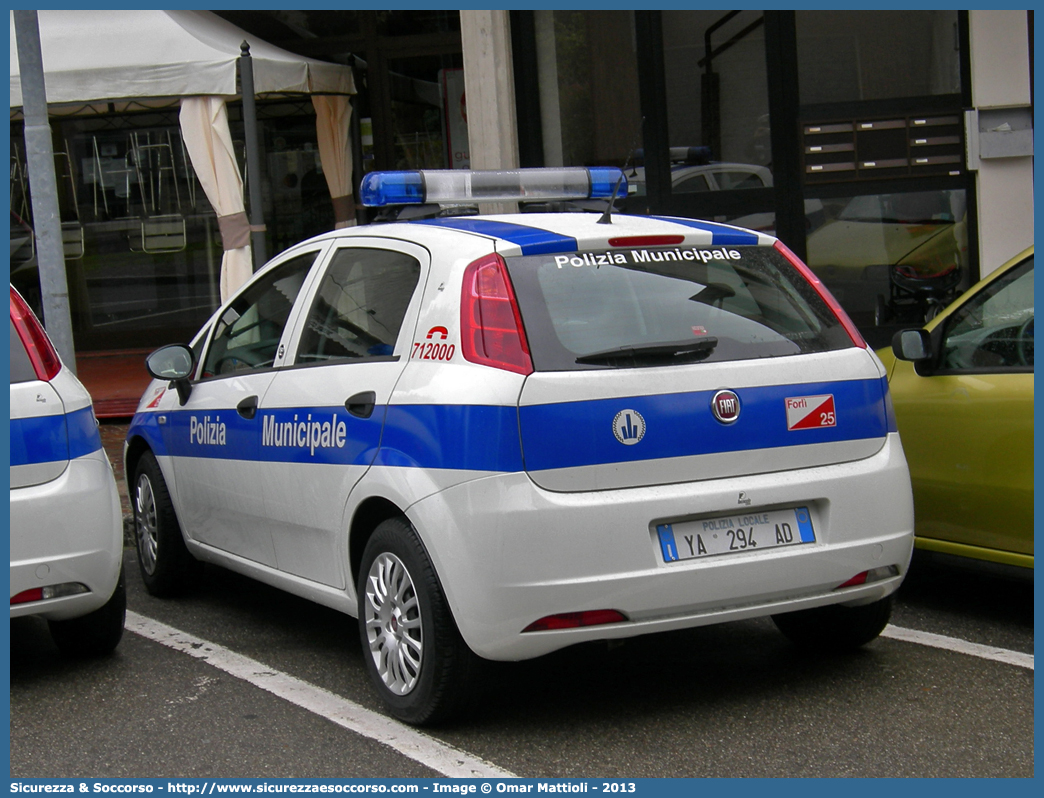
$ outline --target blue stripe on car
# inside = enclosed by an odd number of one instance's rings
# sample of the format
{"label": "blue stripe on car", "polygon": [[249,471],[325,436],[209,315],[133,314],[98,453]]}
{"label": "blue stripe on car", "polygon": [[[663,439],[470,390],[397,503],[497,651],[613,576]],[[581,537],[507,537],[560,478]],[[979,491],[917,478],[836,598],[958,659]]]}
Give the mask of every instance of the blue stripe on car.
{"label": "blue stripe on car", "polygon": [[518,245],[522,250],[523,255],[532,255],[574,252],[578,250],[578,244],[575,238],[528,226],[473,217],[420,220],[414,223],[431,225],[469,232],[502,239]]}
{"label": "blue stripe on car", "polygon": [[380,452],[375,464],[383,465],[515,472],[524,470],[519,440],[517,408],[512,406],[389,405]]}
{"label": "blue stripe on car", "polygon": [[[390,405],[367,419],[356,418],[340,408],[261,409],[253,420],[242,419],[233,409],[165,412],[168,422],[157,428],[150,413],[137,415],[128,435],[143,434],[162,455],[305,463],[508,472],[575,467],[885,437],[888,431],[881,379],[735,389],[742,405],[739,419],[728,427],[715,420],[709,407],[714,391],[631,397],[529,406]],[[788,431],[785,398],[829,394],[835,397],[836,426]],[[625,447],[615,437],[612,426],[615,415],[624,408],[639,412],[645,420],[645,434],[639,444]]]}
{"label": "blue stripe on car", "polygon": [[68,414],[26,418],[10,418],[10,464],[14,466],[63,461],[88,455],[102,448],[99,430],[91,407],[89,406]]}
{"label": "blue stripe on car", "polygon": [[[865,380],[735,389],[741,408],[739,418],[728,426],[717,421],[711,413],[711,399],[717,391],[706,391],[520,407],[523,446],[527,471],[531,471],[763,449],[884,437],[888,433],[880,379]],[[832,393],[836,408],[836,426],[788,431],[785,399]],[[636,411],[645,419],[645,433],[639,444],[624,446],[614,437],[612,426],[615,415],[625,409]]]}
{"label": "blue stripe on car", "polygon": [[650,218],[677,224],[712,233],[712,245],[718,246],[731,245],[737,246],[742,245],[757,245],[760,237],[755,233],[699,220],[673,217],[654,216]]}
{"label": "blue stripe on car", "polygon": [[368,419],[356,418],[341,407],[322,407],[260,410],[252,421],[244,419],[234,409],[197,411],[181,410],[164,413],[166,423],[156,424],[157,413],[139,413],[133,421],[127,437],[143,436],[158,455],[300,463],[386,466],[501,471],[522,471],[522,459],[519,441],[517,408],[508,406],[394,405],[379,409]]}

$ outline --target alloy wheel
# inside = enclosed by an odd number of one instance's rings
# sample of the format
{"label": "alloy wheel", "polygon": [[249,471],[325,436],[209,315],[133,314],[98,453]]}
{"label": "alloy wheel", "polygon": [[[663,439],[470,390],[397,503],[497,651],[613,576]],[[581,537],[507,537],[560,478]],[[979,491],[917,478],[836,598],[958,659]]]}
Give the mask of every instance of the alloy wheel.
{"label": "alloy wheel", "polygon": [[157,556],[158,523],[156,502],[151,483],[147,475],[143,474],[138,479],[135,496],[135,522],[137,545],[140,562],[144,570],[150,575],[155,572]]}
{"label": "alloy wheel", "polygon": [[423,627],[418,598],[411,576],[401,560],[389,552],[382,552],[373,562],[368,573],[364,607],[367,642],[378,673],[385,687],[397,695],[406,695],[415,687],[420,677],[423,657]]}

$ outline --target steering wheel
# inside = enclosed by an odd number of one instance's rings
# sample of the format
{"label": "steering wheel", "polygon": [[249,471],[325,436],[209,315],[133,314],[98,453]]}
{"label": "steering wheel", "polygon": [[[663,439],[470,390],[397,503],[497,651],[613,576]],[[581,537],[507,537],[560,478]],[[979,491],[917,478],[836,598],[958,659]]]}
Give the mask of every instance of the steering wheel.
{"label": "steering wheel", "polygon": [[214,369],[214,374],[230,374],[239,371],[253,368],[243,360],[234,356],[225,356],[216,363]]}
{"label": "steering wheel", "polygon": [[1026,366],[1032,366],[1034,359],[1034,317],[1032,316],[1020,326],[1017,334],[1016,345],[1018,359],[1020,364]]}

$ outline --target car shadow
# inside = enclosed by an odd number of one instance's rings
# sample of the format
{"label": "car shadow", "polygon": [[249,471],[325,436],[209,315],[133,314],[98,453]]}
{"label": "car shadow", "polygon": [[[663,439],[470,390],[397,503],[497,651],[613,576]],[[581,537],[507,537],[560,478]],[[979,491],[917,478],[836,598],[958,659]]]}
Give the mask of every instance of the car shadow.
{"label": "car shadow", "polygon": [[1028,633],[1032,642],[1034,607],[1034,581],[1032,569],[1017,568],[916,550],[907,576],[897,595],[900,613],[912,610],[956,618],[965,623],[994,626]]}

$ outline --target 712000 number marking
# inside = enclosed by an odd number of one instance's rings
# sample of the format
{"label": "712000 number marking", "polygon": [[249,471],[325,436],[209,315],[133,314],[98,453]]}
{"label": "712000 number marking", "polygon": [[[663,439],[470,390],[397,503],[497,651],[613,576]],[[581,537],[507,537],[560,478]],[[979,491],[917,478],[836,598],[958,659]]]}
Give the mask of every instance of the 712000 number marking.
{"label": "712000 number marking", "polygon": [[455,353],[455,344],[448,344],[425,342],[415,342],[413,350],[411,353],[411,359],[415,359],[439,361],[447,361],[452,359]]}

